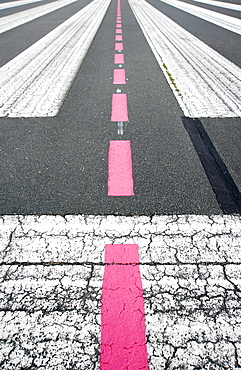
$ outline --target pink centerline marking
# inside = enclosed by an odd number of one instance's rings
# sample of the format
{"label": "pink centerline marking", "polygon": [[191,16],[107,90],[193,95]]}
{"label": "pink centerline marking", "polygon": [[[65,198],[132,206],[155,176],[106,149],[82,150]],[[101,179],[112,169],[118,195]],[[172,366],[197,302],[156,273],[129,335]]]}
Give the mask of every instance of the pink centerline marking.
{"label": "pink centerline marking", "polygon": [[116,35],[115,37],[115,41],[123,41],[123,39],[122,35]]}
{"label": "pink centerline marking", "polygon": [[114,64],[124,64],[124,54],[114,54]]}
{"label": "pink centerline marking", "polygon": [[116,29],[116,34],[122,34],[122,29]]}
{"label": "pink centerline marking", "polygon": [[120,24],[116,24],[116,28],[122,28],[122,25]]}
{"label": "pink centerline marking", "polygon": [[115,43],[115,50],[122,50],[120,51],[124,50],[124,46],[123,43],[119,42],[120,43]]}
{"label": "pink centerline marking", "polygon": [[134,196],[134,184],[132,172],[132,158],[130,141],[118,140],[111,140],[109,144],[108,163],[108,196]]}
{"label": "pink centerline marking", "polygon": [[122,370],[126,369],[131,370],[138,370],[136,369],[148,370],[148,360],[146,342],[146,335],[144,305],[143,291],[139,267],[139,260],[138,245],[133,244],[119,245],[121,244],[105,245],[105,263],[118,263],[113,265],[106,265],[105,267],[102,291],[101,324],[101,345],[100,370]]}
{"label": "pink centerline marking", "polygon": [[127,98],[127,94],[115,93],[117,94],[112,94],[112,101],[111,118],[111,122],[125,122],[129,121],[128,116]]}
{"label": "pink centerline marking", "polygon": [[118,24],[122,22],[121,20],[116,20],[117,25]]}
{"label": "pink centerline marking", "polygon": [[113,74],[113,84],[126,84],[126,73],[125,69],[114,69]]}

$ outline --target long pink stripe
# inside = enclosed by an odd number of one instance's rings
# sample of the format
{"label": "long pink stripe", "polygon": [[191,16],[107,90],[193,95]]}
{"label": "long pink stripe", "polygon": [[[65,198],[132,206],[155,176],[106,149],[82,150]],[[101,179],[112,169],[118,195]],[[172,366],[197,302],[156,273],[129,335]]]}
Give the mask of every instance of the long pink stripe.
{"label": "long pink stripe", "polygon": [[114,54],[114,64],[124,64],[124,54]]}
{"label": "long pink stripe", "polygon": [[126,84],[126,73],[125,69],[114,69],[113,85],[114,84]]}
{"label": "long pink stripe", "polygon": [[111,122],[118,122],[120,121],[125,122],[129,121],[128,115],[127,98],[127,94],[122,94],[118,93],[116,94],[112,94],[112,103],[111,118]]}
{"label": "long pink stripe", "polygon": [[108,164],[108,196],[130,196],[134,195],[134,183],[132,173],[132,159],[130,141],[118,140],[111,140],[109,145]]}
{"label": "long pink stripe", "polygon": [[[148,370],[148,364],[146,342],[145,323],[143,293],[142,285],[138,263],[139,262],[138,245],[127,244],[123,245],[105,245],[105,263],[116,263],[119,265],[106,265],[105,268],[102,292],[101,329],[101,347],[100,370],[136,370],[140,369],[144,370]],[[126,263],[132,265],[125,265]]]}

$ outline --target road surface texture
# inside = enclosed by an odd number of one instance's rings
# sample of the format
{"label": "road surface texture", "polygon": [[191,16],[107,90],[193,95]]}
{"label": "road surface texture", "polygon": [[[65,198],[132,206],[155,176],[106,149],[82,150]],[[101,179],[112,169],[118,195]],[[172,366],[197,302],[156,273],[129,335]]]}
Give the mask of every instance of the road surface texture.
{"label": "road surface texture", "polygon": [[0,369],[5,370],[92,370],[180,370],[241,370],[241,167],[240,154],[241,132],[241,1],[189,0],[56,0],[19,0],[2,2],[0,8],[0,150],[1,158],[0,247]]}

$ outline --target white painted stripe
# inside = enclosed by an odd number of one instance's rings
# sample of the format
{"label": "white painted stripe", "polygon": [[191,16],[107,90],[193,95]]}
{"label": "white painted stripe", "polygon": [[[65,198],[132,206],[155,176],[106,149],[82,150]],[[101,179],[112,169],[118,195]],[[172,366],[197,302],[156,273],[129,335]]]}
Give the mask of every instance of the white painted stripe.
{"label": "white painted stripe", "polygon": [[19,117],[32,117],[55,116],[58,112],[65,96],[88,50],[108,8],[110,0],[95,0],[58,27],[16,57],[0,69],[0,116]]}
{"label": "white painted stripe", "polygon": [[129,0],[132,9],[154,54],[168,81],[185,115],[189,117],[241,117],[241,69],[237,66],[171,20],[149,4],[142,0]]}
{"label": "white painted stripe", "polygon": [[60,1],[55,1],[52,3],[46,4],[27,10],[20,12],[4,17],[0,18],[0,33],[2,33],[10,30],[21,25],[47,14],[63,7],[77,1],[78,0],[58,0]]}
{"label": "white painted stripe", "polygon": [[226,2],[211,0],[193,0],[193,1],[202,3],[210,5],[224,8],[232,10],[241,11],[241,5],[239,4],[230,3]]}
{"label": "white painted stripe", "polygon": [[0,10],[6,9],[10,8],[24,5],[29,4],[35,3],[36,2],[40,2],[44,0],[16,0],[18,1],[13,1],[4,3],[0,3]]}
{"label": "white painted stripe", "polygon": [[193,5],[176,0],[161,0],[161,1],[191,14],[221,27],[238,34],[241,35],[241,20],[224,14],[219,13]]}

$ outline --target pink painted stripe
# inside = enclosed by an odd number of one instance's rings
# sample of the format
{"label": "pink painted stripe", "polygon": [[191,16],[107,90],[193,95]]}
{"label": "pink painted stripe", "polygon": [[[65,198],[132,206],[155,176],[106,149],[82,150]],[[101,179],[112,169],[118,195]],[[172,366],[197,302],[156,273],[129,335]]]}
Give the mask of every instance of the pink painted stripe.
{"label": "pink painted stripe", "polygon": [[146,334],[144,310],[143,290],[138,263],[139,263],[138,245],[132,244],[121,245],[116,244],[105,246],[105,263],[118,263],[113,265],[106,265],[104,275],[102,291],[101,326],[101,347],[100,370],[122,370],[126,369],[131,370],[138,370],[136,369],[148,370],[148,360],[146,342]]}
{"label": "pink painted stripe", "polygon": [[123,39],[122,35],[116,35],[115,37],[115,41],[123,41]]}
{"label": "pink painted stripe", "polygon": [[122,25],[120,24],[116,24],[116,28],[122,28]]}
{"label": "pink painted stripe", "polygon": [[132,157],[131,150],[130,141],[118,140],[111,140],[109,145],[108,162],[108,196],[134,196],[134,183],[132,173]]}
{"label": "pink painted stripe", "polygon": [[124,64],[124,54],[114,54],[114,64]]}
{"label": "pink painted stripe", "polygon": [[121,50],[121,52],[124,48],[124,47],[123,43],[119,42],[120,43],[115,43],[115,50]]}
{"label": "pink painted stripe", "polygon": [[119,121],[125,122],[129,121],[128,115],[127,100],[127,95],[125,94],[115,93],[117,94],[112,94],[112,103],[111,118],[111,122],[121,122]]}
{"label": "pink painted stripe", "polygon": [[126,73],[125,69],[114,69],[113,74],[113,84],[126,84]]}
{"label": "pink painted stripe", "polygon": [[122,29],[116,29],[116,34],[122,34]]}
{"label": "pink painted stripe", "polygon": [[119,24],[123,21],[120,20],[116,20],[116,23]]}

